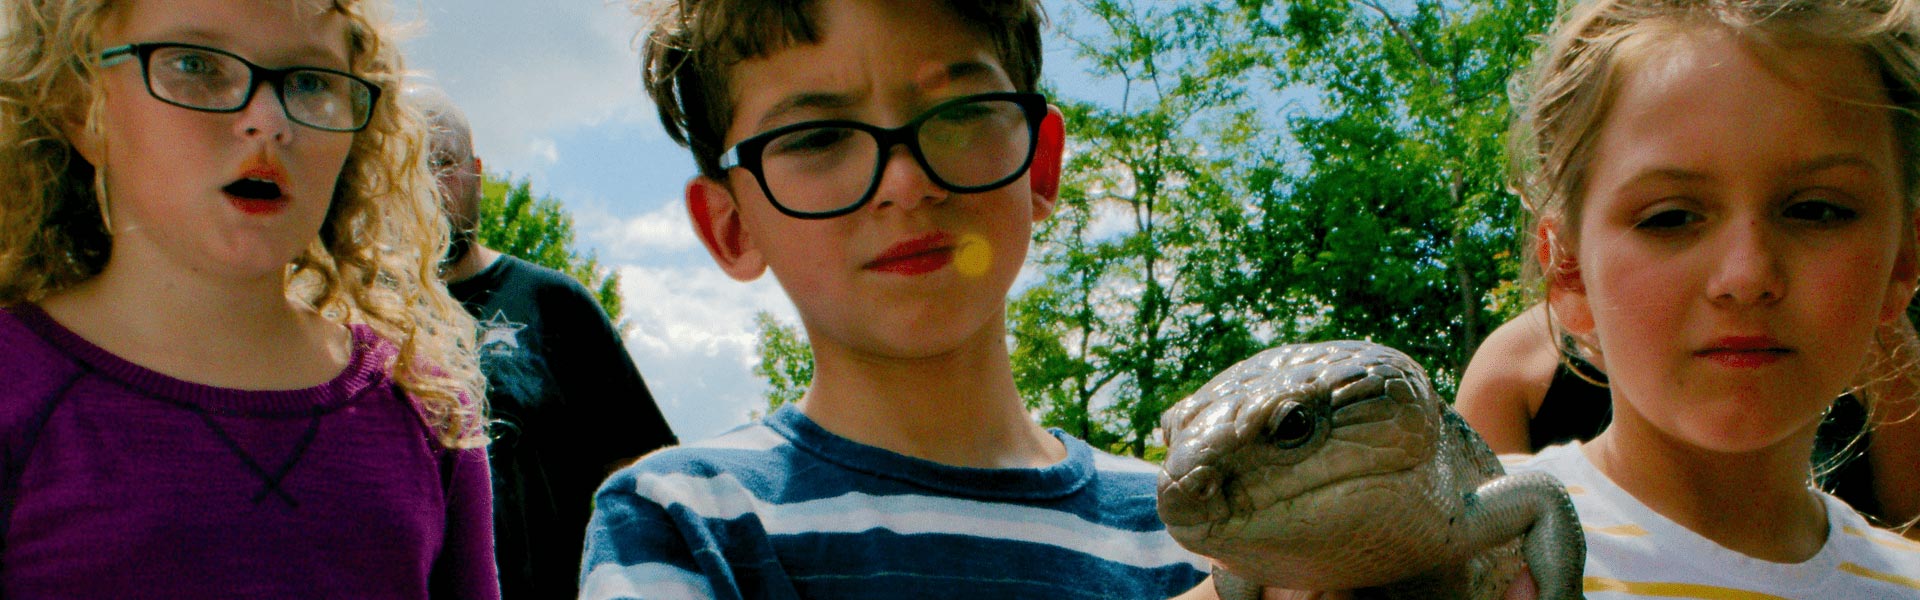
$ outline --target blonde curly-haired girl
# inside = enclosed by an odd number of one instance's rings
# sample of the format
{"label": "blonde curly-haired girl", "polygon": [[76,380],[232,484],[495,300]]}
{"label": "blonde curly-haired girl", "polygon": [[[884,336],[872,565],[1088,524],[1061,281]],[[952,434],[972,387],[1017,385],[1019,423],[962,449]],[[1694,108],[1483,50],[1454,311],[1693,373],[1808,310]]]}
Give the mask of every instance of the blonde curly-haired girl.
{"label": "blonde curly-haired girl", "polygon": [[12,0],[0,22],[0,320],[0,597],[201,597],[211,593],[252,597],[496,597],[489,491],[469,319],[434,278],[447,235],[425,164],[421,117],[396,100],[401,64],[378,0]]}

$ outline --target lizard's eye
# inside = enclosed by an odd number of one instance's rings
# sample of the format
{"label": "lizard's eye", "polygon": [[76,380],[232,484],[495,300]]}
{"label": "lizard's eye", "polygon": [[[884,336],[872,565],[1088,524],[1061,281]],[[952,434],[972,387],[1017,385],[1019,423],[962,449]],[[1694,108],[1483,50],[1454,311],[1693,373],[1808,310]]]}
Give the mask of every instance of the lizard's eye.
{"label": "lizard's eye", "polygon": [[1290,449],[1303,445],[1311,438],[1315,428],[1313,419],[1302,405],[1290,403],[1280,408],[1270,419],[1266,433],[1270,442],[1282,449]]}

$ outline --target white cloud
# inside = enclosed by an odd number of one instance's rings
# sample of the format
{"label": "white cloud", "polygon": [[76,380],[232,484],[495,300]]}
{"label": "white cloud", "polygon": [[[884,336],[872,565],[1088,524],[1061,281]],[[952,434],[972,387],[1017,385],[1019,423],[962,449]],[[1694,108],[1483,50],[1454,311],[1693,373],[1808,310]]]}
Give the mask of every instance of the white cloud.
{"label": "white cloud", "polygon": [[559,153],[557,144],[552,139],[542,138],[535,138],[528,143],[528,151],[532,158],[536,158],[545,165],[550,165],[559,162]]}
{"label": "white cloud", "polygon": [[[652,107],[640,92],[638,60],[630,41],[641,24],[619,3],[587,2],[527,2],[523,0],[419,0],[400,4],[400,17],[421,22],[421,35],[405,43],[410,66],[429,81],[442,87],[465,111],[473,124],[476,148],[494,170],[540,176],[558,157],[551,136],[556,133],[618,123],[642,125],[652,118]],[[658,136],[658,126],[635,128]]]}
{"label": "white cloud", "polygon": [[760,311],[770,311],[789,323],[797,323],[797,315],[779,286],[768,276],[749,284],[737,283],[711,265],[682,268],[625,265],[618,268],[629,330],[626,343],[664,414],[683,441],[699,440],[746,422],[748,411],[765,404],[760,398],[765,383],[751,373],[751,366],[757,362],[753,316]]}
{"label": "white cloud", "polygon": [[[560,194],[573,214],[580,241],[620,274],[630,332],[626,343],[662,410],[683,440],[700,440],[747,421],[747,412],[762,405],[763,382],[752,374],[755,311],[770,310],[795,323],[793,310],[771,277],[749,285],[731,281],[704,257],[679,201],[636,202],[635,191],[658,197],[657,181],[683,181],[692,171],[654,174],[639,182],[625,176],[634,168],[685,155],[663,138],[652,107],[640,89],[638,59],[630,42],[640,23],[617,2],[528,2],[524,0],[400,0],[400,17],[421,22],[420,35],[407,42],[408,64],[431,83],[440,86],[463,108],[473,126],[476,150],[492,172],[531,178],[537,188]],[[546,181],[549,173],[569,176],[566,181]]]}
{"label": "white cloud", "polygon": [[697,254],[701,247],[688,219],[683,202],[662,200],[653,211],[625,218],[588,209],[575,211],[576,223],[583,231],[583,240],[602,250],[604,260],[617,263],[659,261],[662,252],[684,252]]}

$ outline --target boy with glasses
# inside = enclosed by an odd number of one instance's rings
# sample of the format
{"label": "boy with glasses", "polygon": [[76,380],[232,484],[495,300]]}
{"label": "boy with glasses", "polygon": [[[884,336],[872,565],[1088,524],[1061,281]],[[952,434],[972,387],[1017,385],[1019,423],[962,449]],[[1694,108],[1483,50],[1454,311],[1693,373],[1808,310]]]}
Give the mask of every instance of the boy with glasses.
{"label": "boy with glasses", "polygon": [[654,453],[603,484],[589,531],[581,587],[586,598],[859,598],[1008,597],[1158,598],[1198,589],[1207,563],[1175,545],[1156,516],[1153,465],[1110,455],[1033,423],[1013,382],[1006,340],[1005,297],[1021,267],[1035,223],[1052,212],[1063,143],[1058,112],[1033,92],[1040,66],[1038,1],[828,0],[799,4],[758,0],[671,0],[656,4],[643,52],[649,88],[671,136],[692,148],[701,172],[685,189],[689,214],[710,255],[727,274],[745,282],[771,269],[800,312],[816,359],[815,377],[805,397],[760,421],[704,442]]}

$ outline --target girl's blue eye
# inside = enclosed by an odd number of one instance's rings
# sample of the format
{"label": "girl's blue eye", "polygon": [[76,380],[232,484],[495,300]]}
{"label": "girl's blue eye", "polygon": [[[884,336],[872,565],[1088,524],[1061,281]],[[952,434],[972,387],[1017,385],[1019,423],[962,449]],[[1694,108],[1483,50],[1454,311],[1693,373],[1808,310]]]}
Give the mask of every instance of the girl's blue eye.
{"label": "girl's blue eye", "polygon": [[288,74],[284,83],[286,90],[293,93],[304,94],[320,94],[329,91],[332,87],[325,74],[313,72],[300,71]]}
{"label": "girl's blue eye", "polygon": [[205,75],[217,73],[219,70],[210,57],[198,53],[182,52],[174,55],[168,63],[168,67],[175,72],[183,74]]}

